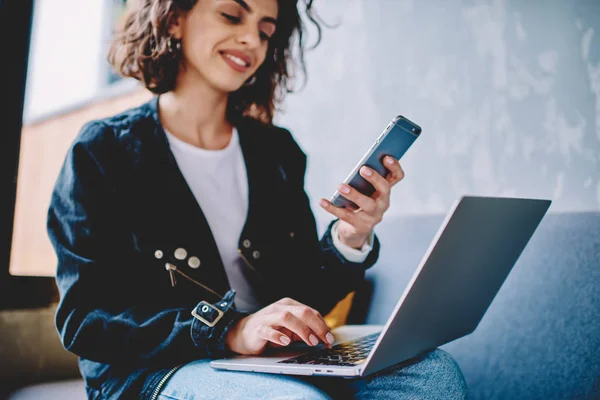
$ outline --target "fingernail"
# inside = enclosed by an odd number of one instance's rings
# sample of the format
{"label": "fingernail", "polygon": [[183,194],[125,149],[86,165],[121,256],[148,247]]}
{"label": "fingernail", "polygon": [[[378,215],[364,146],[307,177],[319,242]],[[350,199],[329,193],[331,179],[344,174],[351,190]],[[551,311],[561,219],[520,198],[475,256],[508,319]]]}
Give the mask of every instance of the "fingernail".
{"label": "fingernail", "polygon": [[346,194],[350,192],[350,188],[349,187],[344,185],[340,185],[339,189],[340,191],[341,192]]}
{"label": "fingernail", "polygon": [[317,338],[312,334],[309,336],[309,340],[312,344],[314,346],[318,345],[318,343],[319,343]]}
{"label": "fingernail", "polygon": [[327,203],[325,200],[321,200],[320,203],[321,206],[323,207],[327,207],[328,204]]}
{"label": "fingernail", "polygon": [[391,165],[394,164],[394,159],[390,157],[386,157],[386,163]]}
{"label": "fingernail", "polygon": [[288,345],[290,344],[291,340],[286,336],[282,336],[280,339],[280,340],[283,344],[287,346]]}
{"label": "fingernail", "polygon": [[331,344],[333,344],[335,340],[333,335],[331,333],[327,333],[326,337],[327,341]]}
{"label": "fingernail", "polygon": [[363,166],[361,169],[362,173],[367,176],[371,176],[372,172],[368,168]]}

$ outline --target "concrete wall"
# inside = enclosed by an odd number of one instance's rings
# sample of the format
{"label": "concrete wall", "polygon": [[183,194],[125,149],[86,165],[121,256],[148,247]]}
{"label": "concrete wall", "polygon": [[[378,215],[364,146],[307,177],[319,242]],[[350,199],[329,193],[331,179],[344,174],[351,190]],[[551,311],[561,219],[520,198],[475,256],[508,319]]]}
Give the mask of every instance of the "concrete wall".
{"label": "concrete wall", "polygon": [[342,0],[315,3],[326,22],[338,24],[336,29],[325,29],[322,44],[307,55],[309,80],[303,91],[289,96],[279,123],[290,128],[309,156],[307,187],[319,218],[330,218],[317,204],[320,198],[329,196],[391,119],[400,113],[423,126],[423,134],[401,161],[407,176],[393,191],[390,214],[444,213],[459,196],[466,194],[548,198],[554,200],[551,211],[600,210],[600,2],[592,0],[378,0]]}

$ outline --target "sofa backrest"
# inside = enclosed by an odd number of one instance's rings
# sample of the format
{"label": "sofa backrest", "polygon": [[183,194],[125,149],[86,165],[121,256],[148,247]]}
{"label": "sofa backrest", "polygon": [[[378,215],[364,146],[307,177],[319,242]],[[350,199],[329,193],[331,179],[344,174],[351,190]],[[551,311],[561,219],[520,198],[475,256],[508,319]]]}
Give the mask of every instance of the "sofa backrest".
{"label": "sofa backrest", "polygon": [[[551,213],[547,214],[517,262],[474,333],[442,346],[456,359],[465,375],[472,397],[476,399],[529,399],[600,398],[600,293],[600,212],[584,212],[580,213]],[[348,323],[384,324],[443,221],[444,215],[391,218],[382,222],[376,231],[382,245],[380,259],[368,272],[365,286],[356,293]]]}

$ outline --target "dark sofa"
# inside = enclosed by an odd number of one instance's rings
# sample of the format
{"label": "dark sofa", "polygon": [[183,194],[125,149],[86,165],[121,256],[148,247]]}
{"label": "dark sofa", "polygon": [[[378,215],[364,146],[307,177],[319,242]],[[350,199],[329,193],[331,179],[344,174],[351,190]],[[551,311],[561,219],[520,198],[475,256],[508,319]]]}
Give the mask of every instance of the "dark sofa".
{"label": "dark sofa", "polygon": [[[542,222],[477,328],[472,334],[443,346],[458,362],[464,373],[472,399],[600,399],[600,212],[560,213],[550,212]],[[376,229],[383,246],[380,259],[367,275],[365,285],[356,295],[347,323],[384,324],[443,220],[443,215],[388,218]],[[14,339],[10,350],[2,346],[11,346],[6,340],[0,346],[3,386],[18,382],[27,386],[12,392],[8,399],[85,399],[82,381],[78,379],[75,359],[62,350],[51,321],[52,309],[40,311],[33,341]],[[24,356],[32,358],[29,368],[34,371],[25,377],[27,368],[10,357]],[[0,318],[3,337],[7,328],[18,330]],[[9,367],[16,362],[18,369]]]}

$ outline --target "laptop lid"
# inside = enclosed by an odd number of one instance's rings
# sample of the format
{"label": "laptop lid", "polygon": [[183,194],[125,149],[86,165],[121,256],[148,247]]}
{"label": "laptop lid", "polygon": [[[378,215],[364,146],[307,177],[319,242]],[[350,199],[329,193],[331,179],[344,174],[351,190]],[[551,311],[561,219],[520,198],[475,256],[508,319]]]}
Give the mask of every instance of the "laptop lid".
{"label": "laptop lid", "polygon": [[551,204],[551,200],[473,196],[464,196],[455,203],[442,224],[384,327],[365,363],[361,375],[367,375],[452,341],[474,331]]}

